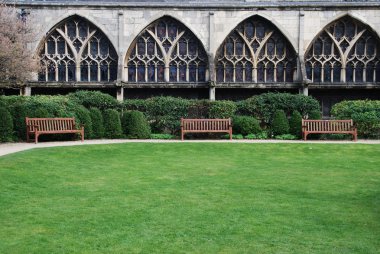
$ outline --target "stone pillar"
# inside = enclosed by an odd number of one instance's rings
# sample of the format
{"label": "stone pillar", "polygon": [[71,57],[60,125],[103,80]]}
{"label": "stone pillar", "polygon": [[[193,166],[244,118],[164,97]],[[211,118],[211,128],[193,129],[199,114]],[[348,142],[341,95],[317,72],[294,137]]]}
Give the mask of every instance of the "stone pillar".
{"label": "stone pillar", "polygon": [[117,92],[116,96],[118,101],[122,102],[124,99],[124,87],[117,87]]}
{"label": "stone pillar", "polygon": [[24,86],[26,87],[22,87],[20,90],[20,95],[23,96],[31,96],[31,87],[30,87]]}
{"label": "stone pillar", "polygon": [[117,44],[118,52],[118,67],[117,80],[119,81],[123,81],[124,79],[124,75],[123,63],[124,61],[122,52],[123,52],[122,48],[121,44],[122,45],[124,37],[124,18],[123,14],[125,14],[121,11],[119,11],[118,14],[118,46]]}
{"label": "stone pillar", "polygon": [[308,86],[304,85],[301,90],[302,90],[302,94],[306,96],[308,96]]}
{"label": "stone pillar", "polygon": [[298,37],[298,56],[299,58],[297,62],[297,69],[296,80],[301,81],[305,78],[303,77],[306,76],[306,73],[304,61],[304,11],[301,9],[299,12],[299,18]]}
{"label": "stone pillar", "polygon": [[209,89],[209,100],[211,101],[215,101],[216,99],[216,88],[212,86],[210,86]]}
{"label": "stone pillar", "polygon": [[209,12],[209,30],[208,51],[209,71],[209,100],[211,101],[215,101],[216,97],[215,98],[216,90],[215,86],[216,82],[216,79],[214,59],[214,46],[215,44],[213,40],[214,38],[214,14],[213,12]]}

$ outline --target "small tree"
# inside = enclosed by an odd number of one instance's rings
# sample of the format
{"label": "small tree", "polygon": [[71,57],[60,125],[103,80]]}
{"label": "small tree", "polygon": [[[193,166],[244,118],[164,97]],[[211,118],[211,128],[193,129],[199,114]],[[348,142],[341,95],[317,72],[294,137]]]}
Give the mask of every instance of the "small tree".
{"label": "small tree", "polygon": [[121,123],[119,114],[116,110],[112,109],[106,109],[103,114],[105,137],[108,138],[119,138],[123,137],[122,132]]}
{"label": "small tree", "polygon": [[0,107],[0,142],[7,142],[12,140],[13,130],[13,120],[11,115],[9,111],[4,107]]}
{"label": "small tree", "polygon": [[271,125],[273,135],[277,136],[278,135],[289,134],[289,123],[284,111],[282,110],[276,110],[273,117],[272,126]]}
{"label": "small tree", "polygon": [[90,112],[83,106],[80,105],[75,108],[75,113],[77,122],[84,125],[85,138],[86,137],[90,139],[93,137],[92,123],[90,115]]}
{"label": "small tree", "polygon": [[234,133],[243,134],[241,135],[255,134],[259,133],[262,131],[259,121],[253,117],[247,116],[237,116],[233,118],[233,129]]}
{"label": "small tree", "polygon": [[291,116],[289,121],[290,133],[291,134],[299,138],[301,137],[302,129],[302,118],[301,114],[297,111],[293,111],[292,115]]}
{"label": "small tree", "polygon": [[143,139],[145,139],[150,138],[151,130],[149,124],[146,119],[143,113],[138,111],[128,111],[123,115],[122,120],[122,125],[124,133],[128,138]]}
{"label": "small tree", "polygon": [[88,111],[90,111],[90,115],[92,123],[93,131],[93,138],[103,138],[104,136],[104,130],[103,117],[101,111],[97,108],[93,108],[93,107]]}

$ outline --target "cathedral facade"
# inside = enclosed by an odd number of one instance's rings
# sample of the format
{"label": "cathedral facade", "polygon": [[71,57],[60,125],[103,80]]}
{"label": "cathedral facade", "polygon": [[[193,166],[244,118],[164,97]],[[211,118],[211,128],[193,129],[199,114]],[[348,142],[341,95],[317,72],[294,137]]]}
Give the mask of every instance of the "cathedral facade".
{"label": "cathedral facade", "polygon": [[25,0],[15,2],[17,8],[33,17],[39,38],[32,47],[44,68],[21,90],[24,95],[45,94],[60,94],[79,89],[101,90],[115,95],[118,99],[143,98],[159,95],[166,95],[216,100],[223,99],[239,100],[268,91],[299,93],[315,97],[321,102],[324,114],[328,115],[332,105],[344,99],[380,99],[380,1],[336,0],[327,1],[297,0],[270,1],[264,0],[232,0],[176,1],[172,0],[136,1],[121,0],[101,1],[61,1]]}

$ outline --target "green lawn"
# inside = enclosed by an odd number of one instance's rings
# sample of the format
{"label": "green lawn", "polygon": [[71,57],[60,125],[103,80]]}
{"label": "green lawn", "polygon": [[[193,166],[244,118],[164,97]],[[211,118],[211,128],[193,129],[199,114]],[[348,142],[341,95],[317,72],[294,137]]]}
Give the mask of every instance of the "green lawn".
{"label": "green lawn", "polygon": [[380,145],[297,144],[175,143],[158,144],[136,143],[128,144],[85,146],[37,149],[0,157],[0,253],[236,253],[380,253]]}

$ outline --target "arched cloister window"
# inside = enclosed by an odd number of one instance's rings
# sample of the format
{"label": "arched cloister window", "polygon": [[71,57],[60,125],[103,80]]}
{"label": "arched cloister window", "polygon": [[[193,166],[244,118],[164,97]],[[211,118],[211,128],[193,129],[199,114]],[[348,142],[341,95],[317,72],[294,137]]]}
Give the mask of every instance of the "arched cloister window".
{"label": "arched cloister window", "polygon": [[281,32],[270,22],[258,16],[253,16],[240,23],[227,37],[216,53],[216,78],[217,82],[239,82],[278,83],[293,82],[297,66],[295,50]]}
{"label": "arched cloister window", "polygon": [[135,40],[129,50],[126,59],[126,65],[127,71],[126,80],[129,82],[204,82],[208,80],[208,66],[207,55],[201,43],[191,31],[178,21],[169,17],[164,17],[146,27]]}
{"label": "arched cloister window", "polygon": [[369,27],[350,17],[346,16],[330,24],[314,39],[305,55],[306,73],[308,79],[315,83],[327,83],[354,82],[358,83],[369,82],[380,82],[380,40],[376,35]]}
{"label": "arched cloister window", "polygon": [[42,65],[42,70],[39,74],[39,81],[60,81],[65,82],[74,81],[97,82],[107,82],[117,80],[117,54],[109,39],[95,26],[85,19],[78,16],[74,16],[62,22],[49,33],[40,52],[40,56]]}

